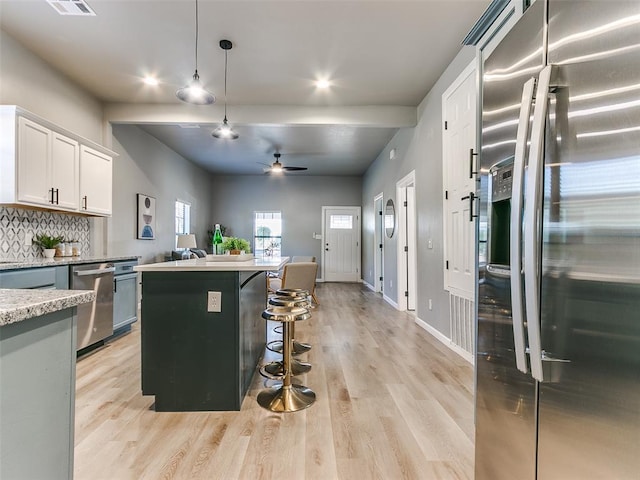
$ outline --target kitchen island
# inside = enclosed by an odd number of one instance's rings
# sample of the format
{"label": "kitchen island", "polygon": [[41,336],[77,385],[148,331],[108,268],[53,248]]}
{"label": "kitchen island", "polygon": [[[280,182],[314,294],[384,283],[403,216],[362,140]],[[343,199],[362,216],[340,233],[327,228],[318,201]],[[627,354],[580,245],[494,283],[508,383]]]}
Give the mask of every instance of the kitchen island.
{"label": "kitchen island", "polygon": [[239,410],[265,346],[266,325],[260,314],[266,306],[267,294],[266,271],[278,271],[289,258],[256,259],[237,261],[209,257],[209,259],[196,259],[141,265],[134,268],[142,274],[142,306],[141,311],[142,395],[155,395],[155,411],[194,411]]}
{"label": "kitchen island", "polygon": [[95,295],[93,291],[14,289],[0,289],[0,478],[12,479],[23,478],[72,479],[73,475],[76,343],[77,305],[94,301]]}

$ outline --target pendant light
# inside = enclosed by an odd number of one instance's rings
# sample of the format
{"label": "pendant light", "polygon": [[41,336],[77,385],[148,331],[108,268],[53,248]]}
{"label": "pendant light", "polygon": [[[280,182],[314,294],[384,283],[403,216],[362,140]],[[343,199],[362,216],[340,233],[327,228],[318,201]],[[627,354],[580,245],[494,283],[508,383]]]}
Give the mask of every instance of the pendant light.
{"label": "pendant light", "polygon": [[184,102],[199,105],[207,105],[215,103],[215,96],[210,92],[203,88],[199,78],[197,67],[198,49],[198,0],[195,3],[196,8],[195,23],[195,72],[192,81],[184,87],[177,90],[176,93],[177,98]]}
{"label": "pendant light", "polygon": [[224,85],[224,119],[222,124],[212,132],[212,136],[216,138],[227,139],[237,139],[239,136],[228,123],[227,116],[227,58],[228,52],[233,46],[231,41],[227,40],[220,40],[220,46],[225,52],[225,62]]}

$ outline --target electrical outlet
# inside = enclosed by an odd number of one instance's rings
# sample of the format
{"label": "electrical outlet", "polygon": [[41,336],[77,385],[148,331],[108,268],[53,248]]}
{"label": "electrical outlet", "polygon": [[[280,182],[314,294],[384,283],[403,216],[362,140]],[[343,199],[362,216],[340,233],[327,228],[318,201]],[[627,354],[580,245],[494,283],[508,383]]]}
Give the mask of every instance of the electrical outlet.
{"label": "electrical outlet", "polygon": [[208,291],[207,308],[207,312],[221,312],[221,292],[213,291]]}
{"label": "electrical outlet", "polygon": [[433,249],[433,243],[432,239],[428,239],[428,249]]}
{"label": "electrical outlet", "polygon": [[433,306],[432,303],[432,299],[428,299],[428,309],[431,310],[432,310]]}
{"label": "electrical outlet", "polygon": [[31,246],[33,241],[33,234],[31,233],[25,233],[24,244],[26,246]]}

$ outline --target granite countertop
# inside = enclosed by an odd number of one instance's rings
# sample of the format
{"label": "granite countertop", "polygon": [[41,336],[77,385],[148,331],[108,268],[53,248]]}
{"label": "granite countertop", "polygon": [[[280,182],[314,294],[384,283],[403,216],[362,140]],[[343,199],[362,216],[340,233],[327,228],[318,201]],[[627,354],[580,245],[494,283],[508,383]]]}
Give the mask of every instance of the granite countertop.
{"label": "granite countertop", "polygon": [[143,272],[194,271],[278,271],[283,265],[289,261],[289,257],[278,257],[276,258],[261,259],[256,258],[245,261],[211,261],[204,258],[140,265],[133,267],[135,271]]}
{"label": "granite countertop", "polygon": [[75,264],[106,262],[133,260],[140,260],[139,256],[127,255],[129,256],[99,256],[55,257],[51,259],[45,258],[39,258],[28,260],[0,260],[0,271],[28,268],[43,267],[57,266]]}
{"label": "granite countertop", "polygon": [[76,306],[80,304],[92,302],[95,298],[95,292],[90,290],[49,290],[27,289],[0,289],[0,326],[11,324],[46,314]]}

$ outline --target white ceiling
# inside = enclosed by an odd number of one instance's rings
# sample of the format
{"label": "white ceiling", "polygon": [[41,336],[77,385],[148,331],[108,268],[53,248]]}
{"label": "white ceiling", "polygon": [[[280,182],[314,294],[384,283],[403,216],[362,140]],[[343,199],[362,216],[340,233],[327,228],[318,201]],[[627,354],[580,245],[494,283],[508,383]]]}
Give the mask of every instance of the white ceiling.
{"label": "white ceiling", "polygon": [[[459,50],[461,41],[491,0],[366,0],[344,1],[318,0],[199,0],[198,69],[202,83],[219,98],[214,106],[190,107],[175,98],[175,91],[189,81],[195,69],[195,0],[87,0],[97,15],[93,17],[60,16],[43,0],[0,0],[0,28],[107,104],[134,105],[155,113],[114,118],[114,122],[145,124],[144,129],[180,154],[215,173],[246,174],[263,172],[257,162],[271,163],[274,150],[283,152],[282,163],[309,166],[309,170],[298,174],[361,175],[399,128],[407,125],[406,114],[401,122],[393,115],[418,105]],[[214,139],[210,134],[223,115],[224,91],[224,52],[219,46],[220,39],[229,39],[235,44],[228,57],[228,118],[242,137],[234,141]],[[318,91],[312,81],[329,77],[333,86],[327,91]],[[161,84],[151,88],[140,81],[146,74],[156,75]],[[372,121],[357,121],[376,108]],[[177,124],[200,124],[200,129],[184,129]],[[269,110],[279,113],[270,118]],[[301,121],[300,108],[306,113]]]}

